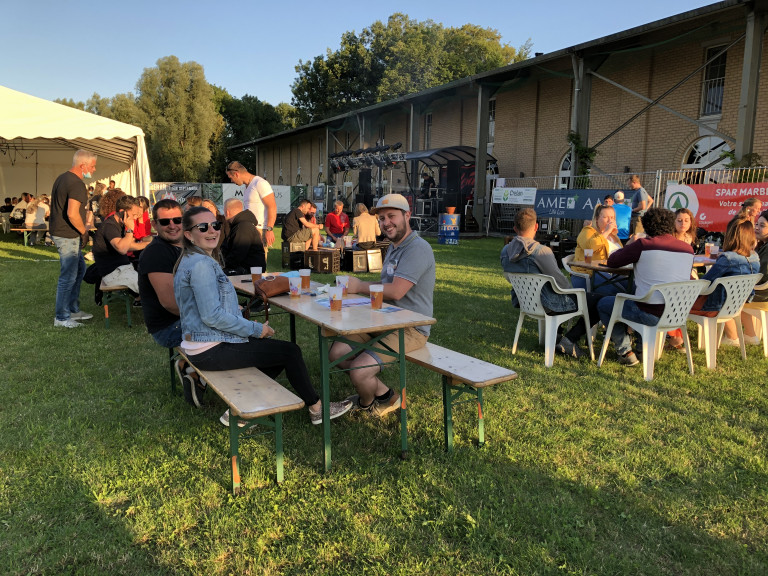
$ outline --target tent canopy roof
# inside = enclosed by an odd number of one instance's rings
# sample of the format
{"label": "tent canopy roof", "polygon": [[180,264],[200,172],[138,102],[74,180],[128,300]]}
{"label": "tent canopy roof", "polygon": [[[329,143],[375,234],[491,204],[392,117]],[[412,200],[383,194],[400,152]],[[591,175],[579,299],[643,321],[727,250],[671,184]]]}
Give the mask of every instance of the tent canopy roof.
{"label": "tent canopy roof", "polygon": [[[474,164],[476,159],[476,148],[469,146],[453,146],[436,149],[407,152],[406,156],[406,160],[417,160],[429,166],[436,166],[447,165],[449,161],[459,161],[463,164]],[[496,159],[491,154],[486,154],[486,162],[496,163]]]}
{"label": "tent canopy roof", "polygon": [[131,165],[137,153],[138,137],[143,139],[144,133],[140,128],[35,97],[0,86],[0,108],[9,113],[0,115],[0,151],[59,150],[63,148],[89,150],[98,155]]}

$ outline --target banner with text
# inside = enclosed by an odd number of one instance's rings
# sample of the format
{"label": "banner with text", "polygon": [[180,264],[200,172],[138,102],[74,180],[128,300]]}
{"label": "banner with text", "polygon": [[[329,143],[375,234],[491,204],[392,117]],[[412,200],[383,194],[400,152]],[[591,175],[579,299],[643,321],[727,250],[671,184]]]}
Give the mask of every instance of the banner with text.
{"label": "banner with text", "polygon": [[664,207],[674,211],[680,208],[687,208],[694,214],[697,226],[711,232],[724,232],[728,223],[739,211],[744,200],[751,197],[759,198],[764,204],[768,203],[768,183],[735,183],[713,184],[693,184],[689,185],[670,182],[667,186]]}
{"label": "banner with text", "polygon": [[536,193],[534,208],[539,218],[558,218],[591,220],[596,205],[602,203],[603,198],[608,194],[613,195],[617,190],[601,189],[565,189],[553,190],[538,189]]}
{"label": "banner with text", "polygon": [[494,187],[492,193],[492,203],[499,204],[532,205],[534,204],[536,193],[536,188],[528,187],[529,188],[517,187]]}

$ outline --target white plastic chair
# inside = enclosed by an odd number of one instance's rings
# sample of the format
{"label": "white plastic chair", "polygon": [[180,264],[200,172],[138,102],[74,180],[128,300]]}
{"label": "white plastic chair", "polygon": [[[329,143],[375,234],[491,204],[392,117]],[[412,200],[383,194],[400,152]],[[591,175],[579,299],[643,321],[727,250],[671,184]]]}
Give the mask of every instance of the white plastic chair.
{"label": "white plastic chair", "polygon": [[723,286],[726,292],[726,300],[717,315],[713,317],[709,317],[696,314],[689,314],[688,319],[699,324],[698,337],[698,349],[705,348],[706,365],[708,369],[716,369],[716,354],[722,335],[724,323],[730,319],[735,321],[739,340],[742,360],[746,360],[746,353],[740,316],[741,310],[756,284],[761,279],[761,274],[751,274],[717,278],[701,295],[709,295],[719,286]]}
{"label": "white plastic chair", "polygon": [[[768,310],[758,308],[754,308],[747,302],[742,309],[743,312],[759,319],[761,323],[761,336],[763,343],[764,356],[768,359]],[[755,291],[759,291],[768,290],[768,282],[754,286]]]}
{"label": "white plastic chair", "polygon": [[[617,295],[610,319],[606,329],[606,334],[598,361],[598,367],[601,366],[607,350],[614,325],[619,321],[631,327],[642,336],[643,372],[646,382],[653,379],[655,361],[661,356],[666,332],[679,328],[682,330],[690,374],[694,373],[693,362],[690,347],[690,343],[686,328],[686,321],[690,310],[699,294],[709,283],[704,280],[689,280],[691,281],[673,282],[653,285],[645,295],[639,296],[621,293]],[[625,302],[630,300],[647,304],[656,293],[663,295],[664,303],[664,311],[655,327],[625,319],[622,315]]]}
{"label": "white plastic chair", "polygon": [[[586,292],[582,289],[561,289],[556,283],[553,277],[547,275],[527,273],[505,273],[507,280],[511,283],[520,304],[520,312],[512,349],[512,355],[516,353],[517,346],[523,323],[526,316],[538,319],[539,328],[539,343],[544,344],[545,352],[545,367],[552,367],[554,359],[555,349],[557,342],[557,328],[572,317],[583,316],[588,331],[591,326],[586,301]],[[556,294],[572,294],[576,296],[577,302],[577,309],[572,312],[567,312],[547,315],[541,302],[541,291],[548,282]],[[591,338],[586,338],[592,361],[595,357]]]}
{"label": "white plastic chair", "polygon": [[571,269],[570,265],[575,256],[574,254],[570,254],[562,259],[562,263],[563,267],[569,274],[571,278],[571,282],[575,285],[573,281],[573,277],[579,278],[584,280],[585,284],[585,288],[586,292],[591,292],[591,276],[587,273],[575,271]]}

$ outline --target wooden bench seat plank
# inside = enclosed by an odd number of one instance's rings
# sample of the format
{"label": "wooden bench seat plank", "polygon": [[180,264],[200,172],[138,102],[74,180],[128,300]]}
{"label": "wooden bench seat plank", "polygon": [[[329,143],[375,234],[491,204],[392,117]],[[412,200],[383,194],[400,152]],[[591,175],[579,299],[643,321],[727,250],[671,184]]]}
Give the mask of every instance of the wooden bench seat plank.
{"label": "wooden bench seat plank", "polygon": [[406,353],[407,360],[424,367],[476,388],[486,387],[517,378],[517,373],[512,370],[495,365],[440,346],[432,343],[427,342],[425,346],[411,352]]}
{"label": "wooden bench seat plank", "polygon": [[222,399],[229,406],[231,414],[246,420],[294,410],[304,407],[304,402],[296,395],[266,375],[254,368],[245,368],[223,371],[207,371],[197,370],[199,375]]}

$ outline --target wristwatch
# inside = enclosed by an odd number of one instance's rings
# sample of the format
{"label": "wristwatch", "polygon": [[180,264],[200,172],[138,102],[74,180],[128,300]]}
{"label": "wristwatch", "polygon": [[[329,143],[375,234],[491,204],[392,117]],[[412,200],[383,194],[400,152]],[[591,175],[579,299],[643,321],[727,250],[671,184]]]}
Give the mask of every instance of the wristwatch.
{"label": "wristwatch", "polygon": [[264,226],[263,225],[262,230],[267,231],[272,231],[273,229],[273,227],[271,226]]}
{"label": "wristwatch", "polygon": [[125,232],[127,234],[132,234],[134,233],[133,229],[126,229]]}

